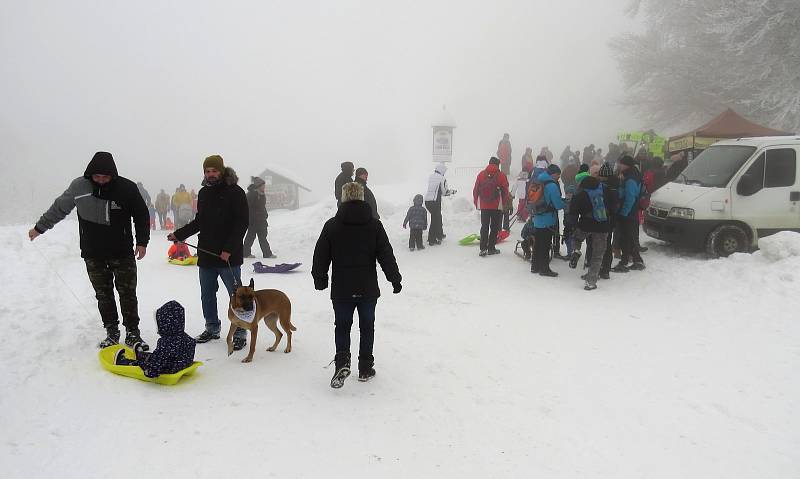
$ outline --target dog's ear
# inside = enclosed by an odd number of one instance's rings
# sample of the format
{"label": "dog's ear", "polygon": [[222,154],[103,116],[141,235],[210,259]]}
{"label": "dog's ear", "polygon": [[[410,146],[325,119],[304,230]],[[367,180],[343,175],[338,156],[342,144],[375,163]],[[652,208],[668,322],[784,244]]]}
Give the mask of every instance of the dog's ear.
{"label": "dog's ear", "polygon": [[255,279],[251,278],[249,283],[249,287],[252,289],[254,289],[254,280]]}

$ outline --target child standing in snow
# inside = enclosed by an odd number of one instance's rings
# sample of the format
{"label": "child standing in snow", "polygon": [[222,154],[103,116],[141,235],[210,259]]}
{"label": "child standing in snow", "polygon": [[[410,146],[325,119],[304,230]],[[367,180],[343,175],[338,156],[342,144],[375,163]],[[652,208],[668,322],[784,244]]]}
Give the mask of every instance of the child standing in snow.
{"label": "child standing in snow", "polygon": [[192,365],[194,358],[196,341],[184,332],[185,316],[184,309],[178,302],[173,300],[160,307],[155,314],[155,318],[158,330],[159,338],[155,350],[151,353],[144,352],[139,342],[134,345],[136,360],[125,359],[123,348],[118,352],[115,363],[119,365],[137,365],[142,369],[146,377],[155,378],[162,374],[170,374],[175,373]]}
{"label": "child standing in snow", "polygon": [[526,196],[527,184],[529,180],[529,172],[524,170],[519,173],[516,181],[512,187],[511,192],[512,202],[515,197],[518,201],[518,206],[516,214],[519,221],[525,222],[528,217],[528,212],[526,206],[527,197]]}
{"label": "child standing in snow", "polygon": [[428,227],[427,212],[423,205],[423,195],[417,194],[413,200],[413,206],[409,208],[403,224],[404,229],[410,225],[409,250],[414,251],[416,249],[422,250],[424,248],[422,240],[423,232]]}

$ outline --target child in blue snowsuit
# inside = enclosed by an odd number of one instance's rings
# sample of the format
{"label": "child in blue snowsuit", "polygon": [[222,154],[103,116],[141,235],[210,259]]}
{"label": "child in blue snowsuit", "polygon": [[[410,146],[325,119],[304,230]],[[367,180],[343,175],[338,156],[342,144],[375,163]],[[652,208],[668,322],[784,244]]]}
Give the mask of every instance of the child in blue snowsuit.
{"label": "child in blue snowsuit", "polygon": [[185,322],[185,315],[184,308],[176,301],[172,300],[160,307],[155,314],[159,337],[155,350],[150,353],[144,352],[139,342],[134,345],[136,360],[125,359],[123,349],[118,352],[115,363],[119,365],[137,365],[143,370],[145,377],[154,378],[162,374],[170,374],[175,373],[192,365],[194,358],[196,341],[184,332]]}
{"label": "child in blue snowsuit", "polygon": [[423,195],[417,194],[413,200],[413,206],[409,208],[403,224],[403,228],[410,226],[409,248],[412,252],[416,249],[422,250],[424,248],[422,240],[422,234],[428,225],[427,216],[428,212],[423,205]]}

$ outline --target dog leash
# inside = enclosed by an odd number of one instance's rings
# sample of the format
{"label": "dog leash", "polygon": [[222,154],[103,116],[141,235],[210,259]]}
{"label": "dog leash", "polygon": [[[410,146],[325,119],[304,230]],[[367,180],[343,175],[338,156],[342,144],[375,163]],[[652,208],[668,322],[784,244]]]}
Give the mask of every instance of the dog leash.
{"label": "dog leash", "polygon": [[[221,255],[201,248],[197,246],[187,242],[183,241],[175,241],[180,242],[186,244],[186,245],[194,248],[199,251],[222,259]],[[234,285],[234,291],[238,287],[243,285],[237,280],[236,276],[233,271],[229,261],[228,260],[224,260],[226,263],[233,279]]]}

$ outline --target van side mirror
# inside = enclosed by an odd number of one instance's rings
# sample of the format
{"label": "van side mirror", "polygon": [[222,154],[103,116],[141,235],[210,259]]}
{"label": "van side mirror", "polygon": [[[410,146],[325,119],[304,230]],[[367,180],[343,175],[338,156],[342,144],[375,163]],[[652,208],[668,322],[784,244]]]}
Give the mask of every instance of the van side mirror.
{"label": "van side mirror", "polygon": [[750,196],[756,193],[761,190],[761,186],[758,181],[758,180],[754,175],[747,173],[742,176],[738,182],[736,190],[739,195],[744,196]]}

